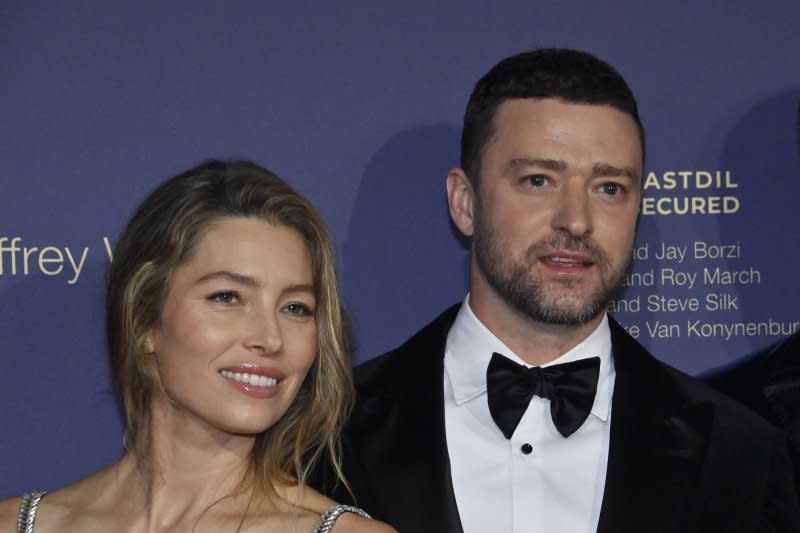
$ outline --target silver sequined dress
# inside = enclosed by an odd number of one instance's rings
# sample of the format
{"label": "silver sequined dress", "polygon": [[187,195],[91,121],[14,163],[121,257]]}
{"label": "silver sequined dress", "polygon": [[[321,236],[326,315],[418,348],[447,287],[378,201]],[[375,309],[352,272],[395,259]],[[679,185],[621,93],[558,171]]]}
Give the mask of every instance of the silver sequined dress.
{"label": "silver sequined dress", "polygon": [[[18,516],[16,533],[34,533],[34,524],[39,504],[41,499],[46,493],[46,491],[38,491],[25,494],[23,497]],[[368,518],[368,514],[359,508],[343,505],[338,505],[331,508],[322,515],[320,520],[312,533],[330,533],[336,521],[340,515],[349,512]]]}

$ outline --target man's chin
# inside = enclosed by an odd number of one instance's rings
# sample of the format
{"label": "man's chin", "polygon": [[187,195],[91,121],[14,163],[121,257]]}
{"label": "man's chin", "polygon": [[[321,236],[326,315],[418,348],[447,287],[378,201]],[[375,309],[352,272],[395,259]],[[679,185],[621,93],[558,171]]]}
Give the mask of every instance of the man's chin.
{"label": "man's chin", "polygon": [[531,306],[527,311],[534,320],[553,325],[576,326],[582,326],[594,320],[603,313],[606,307],[605,305],[598,305],[597,299],[587,299],[583,298],[565,299],[563,294],[556,298],[545,298],[543,302]]}
{"label": "man's chin", "polygon": [[553,325],[568,326],[579,327],[591,322],[597,318],[601,313],[596,312],[586,313],[575,310],[551,310],[543,312],[540,317],[540,321],[546,324]]}

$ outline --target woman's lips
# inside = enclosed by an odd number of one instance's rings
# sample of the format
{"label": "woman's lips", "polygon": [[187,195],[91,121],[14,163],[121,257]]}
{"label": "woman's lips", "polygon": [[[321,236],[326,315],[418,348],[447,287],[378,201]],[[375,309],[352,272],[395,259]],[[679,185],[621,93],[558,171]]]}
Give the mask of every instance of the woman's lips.
{"label": "woman's lips", "polygon": [[246,394],[257,397],[272,397],[278,393],[280,383],[286,376],[277,369],[250,364],[244,364],[231,367],[227,367],[219,370],[219,374],[225,378],[231,384]]}

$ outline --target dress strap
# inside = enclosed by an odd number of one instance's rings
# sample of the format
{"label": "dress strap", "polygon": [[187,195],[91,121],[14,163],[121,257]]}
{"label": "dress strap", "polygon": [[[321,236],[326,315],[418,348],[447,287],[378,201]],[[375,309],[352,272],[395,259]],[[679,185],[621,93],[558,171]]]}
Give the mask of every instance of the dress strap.
{"label": "dress strap", "polygon": [[16,533],[34,533],[34,524],[40,501],[47,491],[35,491],[23,495],[18,516]]}
{"label": "dress strap", "polygon": [[312,533],[329,533],[332,529],[336,521],[340,515],[347,512],[356,514],[366,518],[372,518],[364,511],[357,507],[342,505],[336,505],[323,514],[318,524]]}

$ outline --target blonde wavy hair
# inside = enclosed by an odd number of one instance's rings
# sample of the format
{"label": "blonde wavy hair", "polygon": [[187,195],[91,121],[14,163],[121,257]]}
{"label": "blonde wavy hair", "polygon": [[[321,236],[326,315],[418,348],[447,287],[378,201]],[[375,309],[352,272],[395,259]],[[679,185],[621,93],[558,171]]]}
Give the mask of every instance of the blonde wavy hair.
{"label": "blonde wavy hair", "polygon": [[256,438],[249,467],[255,490],[272,497],[278,484],[294,485],[305,482],[315,462],[326,454],[340,480],[347,486],[341,471],[339,432],[353,405],[354,393],[349,355],[349,332],[339,296],[334,254],[325,225],[314,207],[301,195],[276,175],[251,162],[212,160],[173,177],[156,188],[135,210],[116,245],[108,277],[106,325],[112,371],[126,420],[125,444],[143,468],[152,468],[150,451],[151,435],[149,408],[153,392],[161,386],[154,357],[148,355],[145,345],[146,334],[158,322],[172,274],[178,265],[190,258],[200,237],[211,222],[222,217],[254,217],[272,224],[293,228],[302,238],[311,256],[314,289],[317,302],[316,315],[318,341],[317,356],[294,401],[281,419]]}

